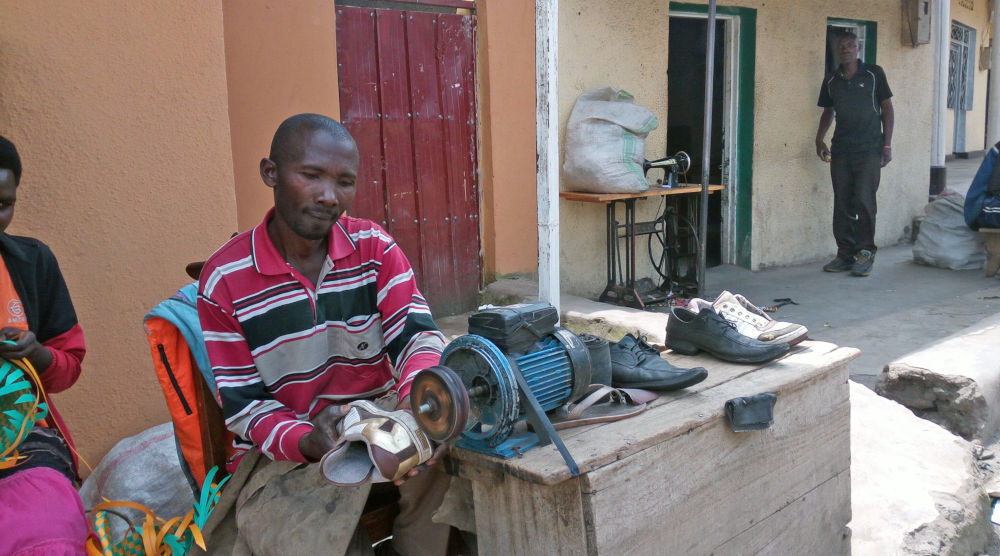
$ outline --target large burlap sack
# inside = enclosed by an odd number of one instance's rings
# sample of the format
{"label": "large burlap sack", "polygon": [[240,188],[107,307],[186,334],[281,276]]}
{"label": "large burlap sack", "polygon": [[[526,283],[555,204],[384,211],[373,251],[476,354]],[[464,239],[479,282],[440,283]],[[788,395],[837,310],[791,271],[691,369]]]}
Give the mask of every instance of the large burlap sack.
{"label": "large burlap sack", "polygon": [[986,260],[985,241],[981,234],[970,229],[965,222],[964,213],[965,197],[950,190],[946,190],[925,207],[926,218],[921,222],[918,236],[914,244],[913,251],[914,261],[942,268],[958,270],[982,269]]}
{"label": "large burlap sack", "polygon": [[643,170],[646,136],[659,125],[656,116],[647,108],[635,104],[633,96],[627,92],[609,87],[590,90],[579,97],[570,116],[567,129],[563,178],[567,190],[597,193],[639,193],[649,189]]}
{"label": "large burlap sack", "polygon": [[[193,491],[182,471],[172,423],[165,423],[118,442],[104,458],[85,482],[80,491],[85,509],[90,510],[105,500],[137,502],[151,509],[157,517],[168,520],[174,517],[182,517],[192,510],[195,503]],[[116,542],[124,537],[128,526],[125,521],[113,516],[110,520],[112,537]],[[115,508],[116,512],[122,513],[135,523],[141,523],[145,515],[136,510]]]}

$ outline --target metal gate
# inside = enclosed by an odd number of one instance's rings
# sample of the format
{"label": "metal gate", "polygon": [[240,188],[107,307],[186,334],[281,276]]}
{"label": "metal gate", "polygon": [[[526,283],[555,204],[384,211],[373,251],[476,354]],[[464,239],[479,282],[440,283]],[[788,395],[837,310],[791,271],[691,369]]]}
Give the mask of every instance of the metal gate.
{"label": "metal gate", "polygon": [[340,98],[342,121],[356,139],[362,156],[353,215],[379,222],[395,239],[412,264],[419,286],[437,316],[462,313],[476,308],[481,277],[476,100],[476,23],[475,16],[338,6],[336,23]]}

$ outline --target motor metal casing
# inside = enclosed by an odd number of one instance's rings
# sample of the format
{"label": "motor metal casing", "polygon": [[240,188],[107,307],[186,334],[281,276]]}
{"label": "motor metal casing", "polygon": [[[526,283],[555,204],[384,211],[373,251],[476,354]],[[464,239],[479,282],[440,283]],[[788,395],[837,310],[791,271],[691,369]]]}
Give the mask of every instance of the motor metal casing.
{"label": "motor metal casing", "polygon": [[489,395],[471,399],[468,425],[456,445],[479,451],[493,453],[512,436],[516,422],[526,418],[525,399],[520,395],[514,373],[516,369],[522,373],[528,386],[543,411],[550,411],[582,396],[589,385],[592,373],[588,350],[580,338],[564,328],[554,327],[552,333],[533,343],[523,355],[515,356],[506,353],[488,339],[474,334],[461,336],[447,346],[441,358],[441,365],[453,370],[468,389],[489,386]]}
{"label": "motor metal casing", "polygon": [[507,355],[519,355],[525,353],[536,343],[553,332],[558,321],[558,312],[550,303],[538,302],[540,303],[525,303],[486,309],[471,315],[468,320],[470,334],[478,335],[490,341]]}

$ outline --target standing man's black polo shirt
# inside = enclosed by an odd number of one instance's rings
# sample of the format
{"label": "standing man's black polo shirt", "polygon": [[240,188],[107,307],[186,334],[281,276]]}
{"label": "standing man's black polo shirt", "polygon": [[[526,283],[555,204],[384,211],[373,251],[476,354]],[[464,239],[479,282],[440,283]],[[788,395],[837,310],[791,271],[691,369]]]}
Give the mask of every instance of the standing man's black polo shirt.
{"label": "standing man's black polo shirt", "polygon": [[833,108],[835,112],[836,124],[831,146],[831,153],[842,154],[867,151],[881,152],[883,141],[880,103],[893,96],[882,67],[859,62],[858,72],[850,79],[843,77],[843,66],[826,76],[820,91],[818,106],[825,108]]}

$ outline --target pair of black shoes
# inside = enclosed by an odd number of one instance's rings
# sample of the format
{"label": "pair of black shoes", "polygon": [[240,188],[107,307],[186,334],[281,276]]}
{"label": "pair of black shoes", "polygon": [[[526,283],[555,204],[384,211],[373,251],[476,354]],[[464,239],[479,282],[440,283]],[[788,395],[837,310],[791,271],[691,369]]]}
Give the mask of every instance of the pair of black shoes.
{"label": "pair of black shoes", "polygon": [[703,368],[684,369],[673,366],[661,357],[659,351],[648,343],[643,336],[637,333],[635,336],[628,334],[617,343],[610,345],[611,375],[612,386],[619,388],[637,388],[669,391],[684,388],[702,382],[707,376],[707,371]]}
{"label": "pair of black shoes", "polygon": [[684,307],[672,307],[666,328],[666,346],[676,352],[686,355],[695,355],[703,350],[723,360],[738,363],[765,363],[789,353],[790,347],[788,343],[766,343],[744,335],[737,331],[736,326],[722,317],[712,308],[706,307],[696,313]]}

